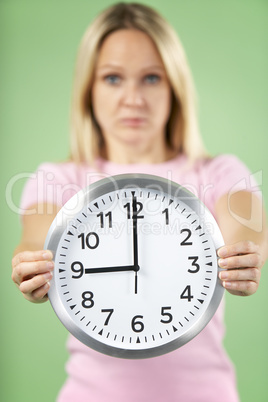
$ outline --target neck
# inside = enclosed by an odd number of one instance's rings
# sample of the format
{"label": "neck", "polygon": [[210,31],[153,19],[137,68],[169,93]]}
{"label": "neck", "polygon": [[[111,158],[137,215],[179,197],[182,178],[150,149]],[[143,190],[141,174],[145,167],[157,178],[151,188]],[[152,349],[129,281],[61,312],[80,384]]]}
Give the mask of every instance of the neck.
{"label": "neck", "polygon": [[158,149],[152,149],[150,152],[146,151],[142,152],[141,150],[134,150],[132,146],[128,149],[125,147],[116,146],[111,148],[107,147],[103,150],[102,155],[103,158],[112,162],[120,164],[152,164],[161,163],[171,159],[175,157],[177,153],[173,150],[165,146]]}

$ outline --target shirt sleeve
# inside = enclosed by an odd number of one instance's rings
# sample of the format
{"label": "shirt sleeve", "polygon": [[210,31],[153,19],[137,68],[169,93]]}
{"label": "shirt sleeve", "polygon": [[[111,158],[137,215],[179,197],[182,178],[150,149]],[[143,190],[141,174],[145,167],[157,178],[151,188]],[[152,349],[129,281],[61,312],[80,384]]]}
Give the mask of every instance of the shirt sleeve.
{"label": "shirt sleeve", "polygon": [[37,169],[28,179],[24,187],[20,204],[20,214],[22,215],[26,213],[26,211],[34,205],[46,203],[57,205],[61,207],[75,194],[81,189],[77,176],[77,172],[73,165],[68,163],[57,164],[51,163],[42,163]]}
{"label": "shirt sleeve", "polygon": [[220,155],[207,162],[205,170],[205,181],[207,189],[205,192],[207,204],[210,204],[210,208],[213,214],[215,213],[215,204],[223,195],[228,194],[229,196],[239,191],[247,191],[253,193],[260,198],[262,197],[261,191],[259,185],[261,185],[261,172],[252,173],[243,162],[233,155]]}

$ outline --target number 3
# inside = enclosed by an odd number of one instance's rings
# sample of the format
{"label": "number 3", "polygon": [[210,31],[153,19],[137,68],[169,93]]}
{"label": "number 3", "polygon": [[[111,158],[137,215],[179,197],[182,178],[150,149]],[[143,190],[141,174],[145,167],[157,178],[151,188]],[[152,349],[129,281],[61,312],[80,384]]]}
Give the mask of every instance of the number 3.
{"label": "number 3", "polygon": [[193,270],[192,269],[188,269],[188,272],[191,273],[197,273],[200,269],[200,267],[198,263],[197,265],[198,257],[199,256],[192,256],[188,257],[188,260],[192,260],[192,266],[197,268]]}

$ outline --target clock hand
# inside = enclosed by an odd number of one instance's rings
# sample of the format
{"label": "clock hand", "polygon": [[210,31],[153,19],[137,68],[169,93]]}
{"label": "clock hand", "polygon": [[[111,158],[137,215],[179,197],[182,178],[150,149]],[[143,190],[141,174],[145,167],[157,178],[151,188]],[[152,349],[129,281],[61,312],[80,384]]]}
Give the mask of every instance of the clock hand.
{"label": "clock hand", "polygon": [[140,268],[133,265],[127,265],[125,266],[104,267],[90,268],[85,268],[85,274],[103,273],[120,272],[132,271],[136,271]]}
{"label": "clock hand", "polygon": [[135,192],[132,192],[133,202],[132,201],[133,210],[133,214],[132,218],[133,222],[133,247],[134,263],[134,267],[136,267],[137,268],[135,272],[135,294],[137,294],[138,281],[138,277],[137,272],[140,268],[138,264],[138,243],[137,224],[137,218],[138,220],[137,211],[137,201],[135,195],[134,197]]}

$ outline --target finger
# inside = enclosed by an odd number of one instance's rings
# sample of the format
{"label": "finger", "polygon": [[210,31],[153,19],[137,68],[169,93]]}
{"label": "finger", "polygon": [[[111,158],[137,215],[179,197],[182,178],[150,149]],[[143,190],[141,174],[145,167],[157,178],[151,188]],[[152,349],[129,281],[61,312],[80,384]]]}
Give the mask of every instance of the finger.
{"label": "finger", "polygon": [[37,251],[24,251],[17,254],[13,257],[12,262],[12,267],[14,268],[18,265],[23,262],[28,262],[39,261],[43,260],[50,261],[53,259],[53,255],[51,251],[49,250],[39,250]]}
{"label": "finger", "polygon": [[[16,284],[20,285],[20,284],[22,280],[25,276],[24,272],[25,264],[24,266],[20,265],[25,262],[46,261],[52,261],[53,255],[51,251],[49,250],[40,250],[38,251],[27,251],[21,252],[15,255],[12,260],[12,279]],[[33,273],[38,273],[38,268],[34,266],[31,268],[35,270]],[[53,269],[53,267],[50,263],[47,267],[48,270]],[[42,267],[41,270],[42,272]]]}
{"label": "finger", "polygon": [[245,269],[237,269],[225,271],[221,271],[219,274],[220,279],[223,281],[251,281],[258,283],[259,283],[261,274],[259,269],[257,268],[247,268]]}
{"label": "finger", "polygon": [[48,281],[46,284],[37,289],[33,292],[30,294],[24,294],[25,299],[34,303],[42,303],[47,301],[48,299],[48,292],[50,287],[50,283]]}
{"label": "finger", "polygon": [[234,256],[225,258],[220,258],[218,261],[219,266],[222,268],[229,269],[238,268],[257,267],[261,266],[261,259],[260,255],[255,253],[256,254],[238,255]]}
{"label": "finger", "polygon": [[50,286],[50,284],[48,281],[46,284],[37,289],[33,292],[32,293],[31,298],[32,296],[32,301],[37,302],[43,302],[48,300],[48,296],[47,294],[49,290]]}
{"label": "finger", "polygon": [[17,267],[13,270],[12,277],[13,281],[19,285],[25,280],[28,278],[29,279],[34,276],[37,275],[51,271],[54,269],[54,265],[53,261],[34,261],[32,262],[23,262],[16,266]]}
{"label": "finger", "polygon": [[223,281],[223,285],[225,289],[229,291],[229,293],[234,294],[232,295],[247,296],[254,294],[257,290],[259,284],[254,281]]}
{"label": "finger", "polygon": [[42,286],[43,286],[51,280],[53,276],[52,272],[45,272],[47,273],[41,275],[37,275],[28,280],[22,282],[19,287],[20,291],[25,294],[30,294],[32,293]]}
{"label": "finger", "polygon": [[230,245],[224,246],[219,249],[218,249],[217,253],[219,257],[224,258],[237,255],[238,254],[251,254],[258,253],[259,251],[259,246],[256,244],[250,241],[243,241]]}

